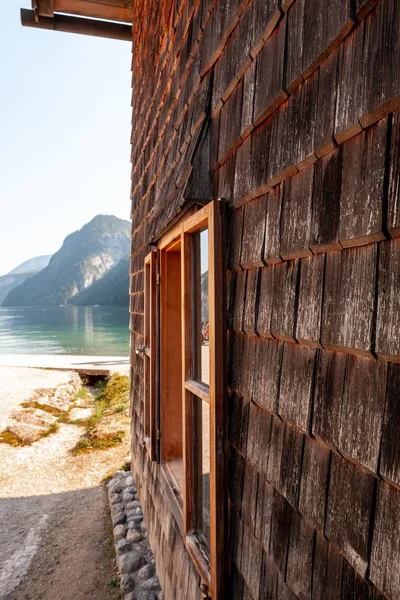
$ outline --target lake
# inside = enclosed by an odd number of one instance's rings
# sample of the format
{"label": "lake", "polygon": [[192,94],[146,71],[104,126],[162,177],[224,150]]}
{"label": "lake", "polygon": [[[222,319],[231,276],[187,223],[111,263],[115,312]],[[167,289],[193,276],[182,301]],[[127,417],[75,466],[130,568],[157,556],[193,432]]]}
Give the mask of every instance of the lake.
{"label": "lake", "polygon": [[32,307],[10,308],[0,307],[0,354],[62,354],[85,355],[129,356],[129,313],[127,308],[107,307],[96,307],[58,306],[56,307]]}

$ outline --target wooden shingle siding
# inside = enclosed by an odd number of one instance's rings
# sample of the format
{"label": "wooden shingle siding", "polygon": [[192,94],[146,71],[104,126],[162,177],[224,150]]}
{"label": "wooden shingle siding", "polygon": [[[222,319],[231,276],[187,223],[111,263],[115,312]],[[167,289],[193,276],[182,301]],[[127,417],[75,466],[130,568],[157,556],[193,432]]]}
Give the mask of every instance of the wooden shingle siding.
{"label": "wooden shingle siding", "polygon": [[150,247],[191,202],[225,197],[227,206],[226,247],[228,352],[226,358],[229,460],[228,470],[230,533],[225,545],[231,565],[225,600],[400,600],[399,558],[400,462],[399,455],[400,265],[400,6],[398,0],[151,0],[134,0],[132,72],[132,237],[130,286],[132,465],[159,574],[166,600],[201,600],[200,579],[183,543],[182,523],[161,468],[140,451],[144,431],[143,362],[134,350],[143,344],[143,261]]}

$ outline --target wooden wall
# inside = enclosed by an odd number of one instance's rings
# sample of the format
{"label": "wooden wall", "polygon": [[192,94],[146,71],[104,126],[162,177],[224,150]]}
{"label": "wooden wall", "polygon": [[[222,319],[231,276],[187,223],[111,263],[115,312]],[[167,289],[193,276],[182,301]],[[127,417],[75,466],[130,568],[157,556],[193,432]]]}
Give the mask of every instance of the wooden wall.
{"label": "wooden wall", "polygon": [[197,578],[184,549],[177,516],[173,515],[167,489],[159,467],[151,464],[138,448],[143,435],[143,364],[133,351],[143,340],[143,262],[151,239],[163,230],[189,200],[223,196],[228,201],[228,360],[231,533],[229,544],[232,576],[227,584],[227,599],[240,600],[400,600],[400,9],[398,0],[134,0],[132,166],[132,260],[131,264],[132,410],[134,469],[166,599],[200,598]]}

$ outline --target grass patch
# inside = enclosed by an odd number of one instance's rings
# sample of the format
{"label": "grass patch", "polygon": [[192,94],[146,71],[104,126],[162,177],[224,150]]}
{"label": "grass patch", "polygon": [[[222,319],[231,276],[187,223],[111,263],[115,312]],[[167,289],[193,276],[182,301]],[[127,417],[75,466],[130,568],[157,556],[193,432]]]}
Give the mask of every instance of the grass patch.
{"label": "grass patch", "polygon": [[114,410],[114,413],[119,413],[123,412],[127,407],[128,409],[128,404],[121,404],[117,406],[116,406]]}
{"label": "grass patch", "polygon": [[107,405],[113,406],[122,404],[126,404],[129,399],[129,377],[121,375],[118,373],[107,379],[103,390],[99,394],[97,398],[101,401],[105,401]]}
{"label": "grass patch", "polygon": [[90,392],[87,387],[83,386],[82,387],[77,393],[75,397],[75,401],[77,399],[85,399],[89,397],[91,395]]}
{"label": "grass patch", "polygon": [[73,453],[76,455],[81,453],[88,452],[94,450],[105,450],[115,446],[121,443],[125,435],[125,431],[120,431],[116,433],[116,434],[102,438],[94,438],[88,437],[80,439],[73,450]]}
{"label": "grass patch", "polygon": [[60,410],[50,405],[40,403],[32,400],[32,401],[22,403],[21,406],[24,408],[29,408],[38,409],[53,415],[57,416],[61,415],[63,411]]}
{"label": "grass patch", "polygon": [[14,433],[6,430],[1,433],[0,434],[0,443],[4,443],[14,447],[28,445],[18,436]]}
{"label": "grass patch", "polygon": [[58,432],[59,428],[59,424],[58,423],[54,423],[50,425],[47,430],[46,430],[39,436],[42,438],[48,437],[49,436]]}

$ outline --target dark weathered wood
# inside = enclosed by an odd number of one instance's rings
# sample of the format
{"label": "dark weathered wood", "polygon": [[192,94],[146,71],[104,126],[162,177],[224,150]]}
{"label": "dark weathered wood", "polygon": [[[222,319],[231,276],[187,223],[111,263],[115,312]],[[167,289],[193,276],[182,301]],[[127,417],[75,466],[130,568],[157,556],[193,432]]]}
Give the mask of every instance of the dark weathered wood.
{"label": "dark weathered wood", "polygon": [[256,80],[256,61],[253,61],[250,67],[245,73],[243,81],[243,98],[241,120],[241,138],[244,140],[254,128],[254,99]]}
{"label": "dark weathered wood", "polygon": [[244,208],[244,218],[241,257],[240,261],[242,268],[247,269],[253,267],[263,266],[263,261],[265,230],[267,199],[265,195],[246,204]]}
{"label": "dark weathered wood", "polygon": [[384,239],[384,234],[382,230],[382,221],[387,131],[387,119],[383,119],[378,124],[343,144],[343,157],[340,211],[339,239],[342,246],[354,246]]}
{"label": "dark weathered wood", "polygon": [[323,351],[318,354],[316,374],[312,433],[324,442],[334,448],[338,447],[339,439],[339,432],[341,416],[341,406],[344,386],[346,363],[346,355],[342,353]]}
{"label": "dark weathered wood", "polygon": [[304,455],[303,457],[299,501],[299,511],[313,526],[321,532],[323,532],[324,528],[325,513],[327,494],[330,453],[326,447],[315,440],[305,437]]}
{"label": "dark weathered wood", "polygon": [[245,301],[246,285],[246,271],[242,271],[237,273],[236,280],[236,294],[234,310],[233,317],[233,330],[240,333],[243,329],[243,318]]}
{"label": "dark weathered wood", "polygon": [[228,488],[229,498],[232,505],[237,511],[241,511],[242,498],[243,492],[244,470],[245,460],[243,456],[231,446],[229,456],[229,471],[230,475]]}
{"label": "dark weathered wood", "polygon": [[256,335],[257,308],[259,291],[259,269],[251,269],[247,271],[246,292],[243,321],[243,331],[248,335]]}
{"label": "dark weathered wood", "polygon": [[240,270],[240,261],[242,237],[244,208],[240,208],[236,210],[232,210],[229,214],[228,223],[228,232],[227,236],[228,244],[228,252],[227,265],[229,270]]}
{"label": "dark weathered wood", "polygon": [[296,339],[301,342],[314,347],[320,347],[322,308],[323,286],[325,263],[325,257],[322,253],[312,257],[301,260],[300,267],[300,283],[298,299],[296,326]]}
{"label": "dark weathered wood", "polygon": [[275,413],[277,412],[277,404],[281,373],[283,343],[269,339],[257,338],[253,341],[255,347],[253,364],[263,366],[254,370],[252,400],[260,407]]}
{"label": "dark weathered wood", "polygon": [[400,111],[396,111],[392,116],[391,129],[391,141],[390,154],[389,177],[388,204],[387,227],[389,232],[392,237],[400,237]]}
{"label": "dark weathered wood", "polygon": [[253,131],[251,136],[252,142],[250,170],[251,168],[251,182],[250,186],[251,190],[250,196],[253,197],[259,196],[270,190],[270,186],[268,180],[268,170],[269,158],[271,150],[271,128],[268,122],[262,124]]}
{"label": "dark weathered wood", "polygon": [[303,64],[304,30],[304,14],[305,0],[298,0],[291,8],[288,14],[288,21],[287,26],[288,30],[287,47],[287,62],[285,72],[285,86],[291,95],[302,80]]}
{"label": "dark weathered wood", "polygon": [[360,470],[352,464],[336,455],[332,455],[325,534],[328,538],[361,576],[365,577],[369,556],[369,532],[375,482],[374,477]]}
{"label": "dark weathered wood", "polygon": [[370,573],[370,578],[374,585],[388,598],[397,598],[400,590],[400,521],[398,517],[400,509],[400,491],[394,488],[387,483],[381,482],[379,486],[376,518],[372,546]]}
{"label": "dark weathered wood", "polygon": [[342,169],[342,146],[317,161],[314,167],[313,202],[312,211],[311,244],[311,248],[313,252],[321,252],[341,249],[339,238],[340,212]]}
{"label": "dark weathered wood", "polygon": [[382,433],[382,451],[380,467],[380,472],[383,477],[393,482],[400,487],[400,439],[399,435],[400,427],[400,404],[399,400],[400,380],[400,364],[389,363],[386,393],[386,406],[383,430]]}
{"label": "dark weathered wood", "polygon": [[285,424],[277,417],[273,416],[271,422],[270,436],[267,457],[267,468],[266,475],[267,479],[276,489],[280,489],[281,470],[285,429]]}
{"label": "dark weathered wood", "polygon": [[337,48],[321,65],[319,71],[319,82],[316,129],[315,136],[315,152],[318,158],[323,156],[334,149],[335,144],[333,139],[337,88],[337,83],[338,61],[339,50]]}
{"label": "dark weathered wood", "polygon": [[280,225],[283,190],[283,184],[279,184],[269,192],[267,197],[266,222],[264,252],[264,261],[268,264],[273,264],[281,262],[280,253]]}
{"label": "dark weathered wood", "polygon": [[359,21],[360,21],[378,4],[379,0],[355,0],[355,5],[356,15]]}
{"label": "dark weathered wood", "polygon": [[258,479],[256,510],[254,536],[258,539],[265,550],[268,551],[270,538],[271,519],[272,511],[273,487],[268,482],[262,474],[259,474]]}
{"label": "dark weathered wood", "polygon": [[268,466],[268,451],[271,440],[271,436],[272,418],[271,414],[251,403],[250,406],[248,431],[247,458],[260,474],[267,474]]}
{"label": "dark weathered wood", "polygon": [[311,167],[288,179],[284,182],[283,189],[283,199],[281,221],[281,243],[280,254],[284,260],[308,256],[312,253],[309,249],[311,230],[312,192],[314,169]]}
{"label": "dark weathered wood", "polygon": [[291,525],[294,517],[294,511],[286,500],[274,489],[272,505],[271,532],[270,545],[269,553],[276,566],[282,574],[285,572]]}
{"label": "dark weathered wood", "polygon": [[384,356],[389,357],[397,361],[400,360],[400,338],[398,334],[399,329],[400,309],[400,281],[398,268],[400,257],[400,239],[391,240],[380,244],[378,295],[378,303],[375,351]]}
{"label": "dark weathered wood", "polygon": [[284,420],[289,422],[305,432],[309,432],[310,424],[311,396],[312,395],[315,355],[315,350],[295,344],[284,343],[281,380],[279,398],[279,414]]}
{"label": "dark weathered wood", "polygon": [[316,536],[314,560],[313,573],[313,600],[341,600],[341,590],[342,568],[343,558],[336,550],[333,544],[331,544],[317,531]]}
{"label": "dark weathered wood", "polygon": [[271,266],[260,269],[261,273],[260,292],[257,326],[257,331],[260,336],[265,337],[272,337],[271,330],[272,309],[274,288],[274,266]]}
{"label": "dark weathered wood", "polygon": [[[286,32],[286,17],[284,17],[267,42],[263,47],[257,58],[257,67],[254,106],[254,123],[256,126],[269,116],[275,109],[288,96],[283,87],[284,48]],[[267,7],[269,3],[263,3]]]}
{"label": "dark weathered wood", "polygon": [[132,42],[132,26],[99,20],[91,19],[55,14],[53,18],[43,17],[36,23],[33,10],[21,9],[21,24],[28,27],[80,34],[128,41]]}
{"label": "dark weathered wood", "polygon": [[274,337],[284,340],[290,340],[294,338],[296,290],[299,267],[299,260],[294,260],[272,266],[274,273],[273,301],[271,323],[271,332]]}
{"label": "dark weathered wood", "polygon": [[313,554],[315,531],[298,513],[294,513],[294,517],[292,521],[286,575],[286,581],[290,589],[301,599],[311,598],[312,576]]}
{"label": "dark weathered wood", "polygon": [[251,146],[252,138],[250,135],[237,150],[236,155],[236,163],[234,184],[233,197],[233,201],[237,204],[248,198],[250,193],[252,184],[251,181],[252,174],[250,166],[251,166]]}
{"label": "dark weathered wood", "polygon": [[364,53],[367,66],[366,75],[363,81],[364,108],[361,126],[366,127],[385,116],[390,112],[400,108],[400,76],[398,66],[400,58],[400,42],[398,34],[400,26],[400,13],[398,3],[394,0],[385,0],[377,5],[376,9],[365,21],[365,38]]}
{"label": "dark weathered wood", "polygon": [[255,522],[257,506],[258,473],[248,461],[245,461],[243,490],[241,510],[241,517],[243,521],[250,529],[253,535],[255,534]]}
{"label": "dark weathered wood", "polygon": [[287,120],[286,125],[285,137],[280,143],[292,144],[292,157],[293,163],[299,170],[303,169],[311,164],[315,161],[316,157],[314,153],[315,147],[315,128],[308,125],[311,123],[316,123],[316,119],[318,99],[319,72],[317,71],[299,86],[294,95],[292,101],[293,102],[291,120]]}
{"label": "dark weathered wood", "polygon": [[353,356],[347,356],[346,375],[341,411],[339,439],[338,447],[341,453],[374,472],[377,471],[381,439],[383,415],[384,411],[386,371],[385,364],[372,359]]}
{"label": "dark weathered wood", "polygon": [[223,106],[221,110],[220,117],[219,146],[218,159],[220,163],[225,158],[227,154],[231,152],[238,146],[241,141],[240,137],[241,127],[241,121],[243,94],[243,83],[240,81],[232,94]]}
{"label": "dark weathered wood", "polygon": [[322,344],[328,348],[345,348],[354,353],[369,355],[371,349],[375,287],[376,262],[377,252],[376,244],[361,247],[348,249],[339,252],[335,252],[327,254],[323,313],[322,326]]}
{"label": "dark weathered wood", "polygon": [[[295,508],[297,507],[299,491],[302,462],[304,438],[303,434],[295,428],[286,425],[284,432],[282,444],[282,452],[280,468],[280,473],[278,489],[289,503]],[[280,441],[277,447],[280,448]]]}
{"label": "dark weathered wood", "polygon": [[244,524],[243,533],[243,537],[241,563],[241,573],[251,593],[253,598],[257,598],[259,594],[260,578],[262,555],[262,547],[258,540],[253,535],[250,529]]}
{"label": "dark weathered wood", "polygon": [[[363,90],[364,64],[363,58],[364,22],[347,37],[347,38],[341,46],[339,53],[338,76],[338,85],[336,106],[334,135],[336,140],[339,144],[360,132],[361,128],[359,120],[364,113],[365,109]],[[357,77],[353,76],[356,71]]]}

